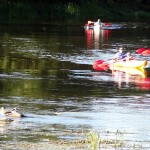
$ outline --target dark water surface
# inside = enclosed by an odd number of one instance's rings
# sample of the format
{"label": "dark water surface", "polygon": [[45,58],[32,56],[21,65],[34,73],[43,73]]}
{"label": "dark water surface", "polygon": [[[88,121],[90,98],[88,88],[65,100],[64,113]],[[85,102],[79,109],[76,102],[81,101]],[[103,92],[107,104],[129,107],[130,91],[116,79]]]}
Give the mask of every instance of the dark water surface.
{"label": "dark water surface", "polygon": [[65,139],[67,140],[84,138],[77,133],[83,130],[103,132],[116,132],[117,130],[126,132],[124,139],[134,144],[142,145],[142,147],[150,147],[150,76],[143,77],[140,75],[127,75],[124,73],[119,73],[116,75],[112,75],[111,71],[105,71],[101,72],[93,70],[92,65],[93,61],[98,59],[107,60],[116,53],[118,46],[123,45],[125,51],[130,51],[134,57],[141,60],[146,59],[150,62],[150,57],[137,55],[134,51],[141,47],[150,48],[150,25],[139,23],[118,23],[125,26],[122,29],[97,31],[87,30],[80,26],[62,26],[36,25],[0,25],[0,107],[12,108],[15,107],[19,108],[22,112],[28,116],[27,118],[16,119],[12,122],[0,122],[0,140],[1,148],[5,142],[9,143],[23,141],[37,142],[49,139]]}

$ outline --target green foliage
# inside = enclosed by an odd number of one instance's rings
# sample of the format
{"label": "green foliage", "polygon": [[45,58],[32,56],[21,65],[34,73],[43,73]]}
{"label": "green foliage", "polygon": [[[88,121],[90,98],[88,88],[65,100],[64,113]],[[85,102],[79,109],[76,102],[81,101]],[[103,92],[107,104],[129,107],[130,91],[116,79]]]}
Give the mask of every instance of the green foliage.
{"label": "green foliage", "polygon": [[[142,11],[138,12],[135,13],[136,18],[142,21],[145,21],[145,19],[147,23],[148,22],[150,21],[150,13],[146,13]],[[149,18],[149,19],[148,20],[148,18]]]}
{"label": "green foliage", "polygon": [[77,5],[73,5],[73,3],[67,3],[69,4],[65,5],[65,9],[66,15],[68,19],[71,18],[76,19],[74,18],[78,18],[79,14],[79,9]]}
{"label": "green foliage", "polygon": [[[145,21],[150,21],[149,19],[150,13],[142,11],[139,9],[141,1],[139,0],[135,1],[133,6],[132,2],[128,0],[126,5],[126,3],[113,1],[112,0],[106,1],[99,1],[95,0],[93,1],[87,0],[83,2],[84,1],[70,1],[63,3],[63,1],[50,3],[50,1],[49,0],[41,1],[33,1],[35,0],[28,1],[24,1],[18,0],[20,1],[2,1],[0,4],[0,22],[4,22],[9,23],[24,21],[22,22],[35,22],[44,21],[46,22],[60,20],[85,20],[89,19],[93,20],[99,18],[106,21],[142,21],[147,20]],[[130,4],[128,7],[127,3],[128,4]]]}

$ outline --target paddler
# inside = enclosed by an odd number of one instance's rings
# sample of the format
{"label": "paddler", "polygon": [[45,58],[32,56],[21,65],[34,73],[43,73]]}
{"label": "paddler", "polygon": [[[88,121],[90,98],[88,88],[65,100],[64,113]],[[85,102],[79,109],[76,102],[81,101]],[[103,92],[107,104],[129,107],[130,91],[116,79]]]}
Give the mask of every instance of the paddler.
{"label": "paddler", "polygon": [[123,48],[121,47],[119,47],[118,51],[113,58],[114,62],[115,61],[123,60],[126,56],[127,55],[123,52]]}

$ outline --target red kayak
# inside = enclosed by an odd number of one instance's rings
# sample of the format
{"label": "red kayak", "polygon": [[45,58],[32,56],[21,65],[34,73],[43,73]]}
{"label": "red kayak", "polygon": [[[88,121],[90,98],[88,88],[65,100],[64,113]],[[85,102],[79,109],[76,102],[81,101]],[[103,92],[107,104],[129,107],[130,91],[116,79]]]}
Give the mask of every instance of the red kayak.
{"label": "red kayak", "polygon": [[150,55],[150,49],[145,49],[147,50],[144,50],[141,54],[145,56],[148,55]]}
{"label": "red kayak", "polygon": [[148,49],[142,48],[140,48],[136,50],[136,53],[139,54],[146,56],[146,55],[150,55],[150,48]]}
{"label": "red kayak", "polygon": [[100,71],[109,69],[109,65],[108,64],[101,60],[97,60],[95,61],[94,61],[93,65],[93,69]]}
{"label": "red kayak", "polygon": [[145,49],[146,48],[140,48],[136,50],[136,52],[137,54],[141,54]]}

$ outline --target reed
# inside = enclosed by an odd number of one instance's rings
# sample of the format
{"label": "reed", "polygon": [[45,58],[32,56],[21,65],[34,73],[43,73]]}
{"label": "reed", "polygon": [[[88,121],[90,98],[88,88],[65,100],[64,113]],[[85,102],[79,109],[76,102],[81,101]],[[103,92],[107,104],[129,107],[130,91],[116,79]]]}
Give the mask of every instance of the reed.
{"label": "reed", "polygon": [[90,132],[90,133],[86,135],[87,144],[88,143],[90,143],[90,149],[93,150],[97,150],[99,146],[100,141],[101,139],[100,140],[100,135],[98,133],[94,132]]}
{"label": "reed", "polygon": [[103,138],[102,138],[98,132],[91,132],[86,135],[86,140],[87,145],[90,145],[90,149],[92,150],[96,150],[100,148],[104,148],[109,147],[113,148],[114,146],[115,150],[117,148],[123,148],[125,146],[125,142],[124,137],[125,132],[122,132],[118,130],[114,133],[113,137],[114,137],[113,139]]}

